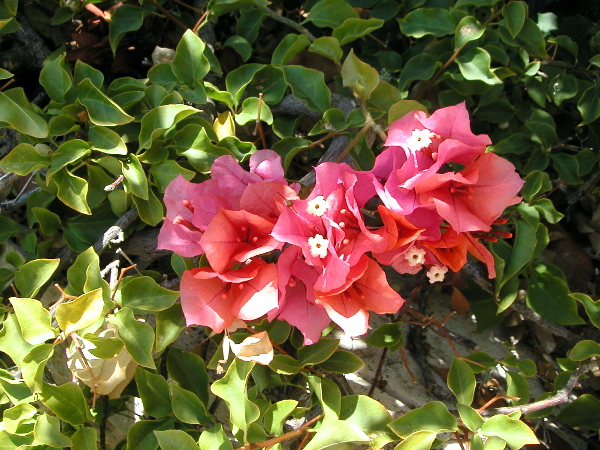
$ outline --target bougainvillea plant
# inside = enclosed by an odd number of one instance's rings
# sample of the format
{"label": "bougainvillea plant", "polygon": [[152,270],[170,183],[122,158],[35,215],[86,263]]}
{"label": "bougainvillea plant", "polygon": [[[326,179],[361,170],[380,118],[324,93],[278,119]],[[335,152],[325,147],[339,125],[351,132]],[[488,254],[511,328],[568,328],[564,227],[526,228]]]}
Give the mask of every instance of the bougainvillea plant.
{"label": "bougainvillea plant", "polygon": [[370,311],[380,314],[397,312],[405,300],[389,286],[381,264],[390,265],[400,273],[418,274],[424,268],[431,283],[442,281],[447,270],[458,272],[466,264],[468,252],[486,264],[490,278],[495,277],[493,256],[479,240],[497,240],[497,236],[512,237],[509,233],[495,230],[491,226],[506,223],[500,217],[505,208],[522,200],[516,195],[524,184],[511,162],[485,150],[491,142],[488,136],[472,134],[466,105],[462,104],[439,109],[430,116],[420,111],[411,112],[392,124],[385,148],[370,171],[357,171],[343,163],[322,163],[315,168],[316,183],[306,198],[298,197],[299,186],[286,183],[280,156],[271,150],[260,150],[251,155],[247,172],[230,156],[221,156],[212,164],[211,179],[195,185],[178,175],[165,190],[166,218],[159,235],[159,248],[172,250],[186,257],[205,255],[208,266],[184,271],[181,281],[181,302],[187,325],[204,325],[219,333],[226,329],[233,331],[243,322],[266,316],[288,322],[302,331],[305,346],[317,341],[332,320],[349,336],[360,336],[368,331]]}

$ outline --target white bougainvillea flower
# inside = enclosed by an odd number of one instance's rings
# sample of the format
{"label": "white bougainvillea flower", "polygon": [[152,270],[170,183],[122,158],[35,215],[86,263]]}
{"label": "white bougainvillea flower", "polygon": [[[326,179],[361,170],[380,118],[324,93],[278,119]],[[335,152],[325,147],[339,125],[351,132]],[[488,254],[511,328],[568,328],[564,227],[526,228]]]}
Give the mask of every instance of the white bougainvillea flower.
{"label": "white bougainvillea flower", "polygon": [[327,210],[329,206],[327,202],[323,196],[318,196],[313,199],[307,202],[306,212],[314,216],[319,217],[323,216]]}
{"label": "white bougainvillea flower", "polygon": [[432,144],[432,139],[436,134],[426,129],[414,129],[411,134],[411,136],[407,139],[406,144],[411,151],[418,151],[428,147]]}
{"label": "white bougainvillea flower", "polygon": [[311,255],[315,257],[324,258],[327,256],[328,251],[328,247],[329,241],[321,235],[317,234],[316,236],[308,238],[308,244]]}
{"label": "white bougainvillea flower", "polygon": [[448,267],[444,266],[434,265],[429,268],[426,274],[429,279],[430,283],[440,282],[444,280],[445,276],[445,275],[448,271]]}
{"label": "white bougainvillea flower", "polygon": [[413,267],[419,265],[424,264],[426,251],[424,249],[420,249],[413,246],[405,253],[405,258],[410,266]]}

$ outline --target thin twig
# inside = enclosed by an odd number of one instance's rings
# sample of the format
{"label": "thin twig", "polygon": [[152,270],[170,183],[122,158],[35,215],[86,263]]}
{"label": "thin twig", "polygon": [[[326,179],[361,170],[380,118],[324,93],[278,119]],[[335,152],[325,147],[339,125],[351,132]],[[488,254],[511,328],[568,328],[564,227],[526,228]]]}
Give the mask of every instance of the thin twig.
{"label": "thin twig", "polygon": [[158,9],[160,10],[162,14],[163,14],[181,28],[186,31],[190,28],[185,25],[179,19],[174,16],[165,8],[157,2],[154,0],[147,0],[151,3]]}
{"label": "thin twig", "polygon": [[260,6],[258,7],[274,19],[307,36],[312,43],[316,40],[316,37],[309,32],[306,28],[295,22],[287,18],[267,7]]}
{"label": "thin twig", "polygon": [[305,433],[307,428],[323,417],[323,414],[320,414],[309,421],[296,430],[290,432],[274,438],[260,442],[256,443],[248,443],[238,449],[241,450],[248,450],[257,449],[265,447],[271,447],[277,444],[296,437],[301,435]]}
{"label": "thin twig", "polygon": [[553,396],[546,399],[523,405],[497,408],[481,411],[481,416],[489,416],[499,414],[510,414],[515,412],[519,412],[525,414],[562,404],[570,402],[569,395],[576,386],[581,376],[590,371],[596,370],[600,369],[600,360],[594,360],[586,363],[573,372],[566,385]]}
{"label": "thin twig", "polygon": [[379,384],[384,364],[388,350],[386,346],[382,352],[380,358],[378,366],[369,390],[367,396],[372,397],[376,388]]}

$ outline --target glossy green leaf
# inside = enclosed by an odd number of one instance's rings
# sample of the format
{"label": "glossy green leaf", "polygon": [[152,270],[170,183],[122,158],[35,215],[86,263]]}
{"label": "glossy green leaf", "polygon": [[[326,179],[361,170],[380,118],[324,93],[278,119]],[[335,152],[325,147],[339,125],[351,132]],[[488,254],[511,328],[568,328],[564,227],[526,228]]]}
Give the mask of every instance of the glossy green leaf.
{"label": "glossy green leaf", "polygon": [[285,80],[290,87],[294,96],[307,104],[310,109],[317,112],[324,113],[327,109],[331,108],[331,93],[324,81],[324,76],[323,72],[301,66],[290,65],[282,67]]}
{"label": "glossy green leaf", "polygon": [[163,205],[156,195],[153,189],[150,188],[148,192],[148,200],[144,200],[139,197],[135,196],[132,197],[134,203],[138,211],[141,220],[150,225],[155,226],[160,223],[164,216],[164,210]]}
{"label": "glossy green leaf", "polygon": [[[93,345],[85,349],[93,355],[102,359],[108,359],[116,357],[121,350],[123,349],[124,345],[123,341],[117,338],[110,338],[100,337],[91,333],[87,333],[82,337]],[[94,346],[97,348],[90,348]]]}
{"label": "glossy green leaf", "polygon": [[4,320],[0,332],[0,348],[2,348],[2,352],[8,355],[19,367],[23,372],[24,366],[24,359],[35,346],[30,344],[25,341],[22,335],[21,330],[16,314],[8,314]]}
{"label": "glossy green leaf", "polygon": [[128,282],[123,288],[121,292],[122,306],[128,306],[132,308],[148,311],[160,311],[171,307],[179,297],[179,292],[169,290],[158,285],[151,277],[143,276],[134,279]]}
{"label": "glossy green leaf", "polygon": [[337,350],[325,361],[319,363],[319,367],[326,372],[330,372],[346,374],[353,373],[357,371],[365,365],[364,361],[359,357],[353,353],[343,350]]}
{"label": "glossy green leaf", "polygon": [[405,87],[407,82],[415,80],[427,80],[432,78],[438,64],[437,60],[427,53],[421,53],[414,56],[408,60],[400,74],[398,85],[402,91]]}
{"label": "glossy green leaf", "polygon": [[584,340],[577,343],[569,353],[569,359],[576,361],[582,361],[595,356],[600,356],[600,344],[594,341],[588,340]]}
{"label": "glossy green leaf", "polygon": [[548,273],[536,273],[530,277],[530,286],[527,292],[527,305],[536,312],[552,322],[562,325],[576,325],[583,324],[586,322],[578,315],[576,300],[569,296],[569,289],[564,281]]}
{"label": "glossy green leaf", "polygon": [[511,400],[513,405],[523,405],[529,403],[529,399],[530,393],[529,385],[527,379],[521,375],[515,372],[507,372],[507,395],[511,397],[518,397],[520,400]]}
{"label": "glossy green leaf", "polygon": [[[39,224],[41,232],[46,236],[52,236],[56,234],[62,226],[59,216],[45,208],[35,207],[31,208],[31,210],[36,220]],[[0,218],[0,224],[2,221]]]}
{"label": "glossy green leaf", "polygon": [[153,109],[144,116],[141,121],[141,129],[139,137],[140,149],[149,149],[153,142],[160,138],[168,129],[190,115],[199,112],[195,108],[185,105],[163,105]]}
{"label": "glossy green leaf", "polygon": [[101,126],[91,126],[89,132],[90,148],[93,150],[108,154],[121,155],[127,155],[128,150],[126,145],[119,134],[109,128]]}
{"label": "glossy green leaf", "polygon": [[225,433],[221,424],[215,424],[212,428],[204,430],[200,436],[198,443],[201,450],[233,450],[233,446],[231,442]]}
{"label": "glossy green leaf", "polygon": [[208,72],[211,68],[204,54],[205,43],[198,37],[198,35],[190,29],[188,29],[184,34],[177,46],[175,56],[173,60],[173,71],[179,82],[190,87],[196,87],[197,85]]}
{"label": "glossy green leaf", "polygon": [[88,327],[95,323],[102,315],[104,307],[104,302],[102,294],[102,289],[99,288],[82,295],[69,302],[61,303],[56,310],[56,319],[61,330],[68,335],[73,332],[79,331]]}
{"label": "glossy green leaf", "polygon": [[205,425],[211,422],[210,416],[207,412],[204,403],[200,400],[196,394],[171,383],[169,385],[169,389],[171,397],[171,406],[174,414],[180,421],[191,424],[201,424]]}
{"label": "glossy green leaf", "polygon": [[501,438],[514,450],[516,450],[528,444],[535,445],[540,443],[534,433],[527,425],[519,420],[513,419],[504,415],[495,415],[486,421],[481,428],[480,434],[484,436]]}
{"label": "glossy green leaf", "polygon": [[454,49],[457,50],[467,44],[468,42],[479,39],[485,31],[485,27],[473,16],[464,16],[456,27]]}
{"label": "glossy green leaf", "polygon": [[283,425],[288,416],[292,413],[298,404],[298,401],[289,399],[291,400],[282,400],[273,404],[265,411],[264,416],[265,429],[270,434],[277,436],[281,435],[283,432]]}
{"label": "glossy green leaf", "polygon": [[310,41],[306,35],[302,34],[288,34],[281,40],[273,52],[271,64],[286,64],[295,56],[310,45]]}
{"label": "glossy green leaf", "polygon": [[36,408],[29,404],[19,404],[3,411],[3,428],[11,434],[27,434],[33,430],[34,422],[32,419],[36,413]]}
{"label": "glossy green leaf", "polygon": [[90,80],[86,78],[78,84],[79,92],[79,100],[86,109],[90,120],[94,125],[109,126],[122,125],[130,122],[135,119],[123,111],[120,106],[98,89]]}
{"label": "glossy green leaf", "polygon": [[164,417],[172,413],[170,393],[169,386],[166,380],[163,376],[157,374],[153,374],[139,367],[138,367],[135,374],[135,382],[141,399],[144,405],[144,412],[150,416],[159,418]]}
{"label": "glossy green leaf", "polygon": [[41,288],[52,276],[60,263],[60,259],[38,259],[26,263],[21,266],[15,271],[14,282],[16,287],[22,296],[32,298],[30,297],[35,297]]}
{"label": "glossy green leaf", "polygon": [[71,164],[80,160],[90,153],[90,147],[85,141],[78,139],[72,139],[61,144],[51,156],[51,164],[46,176],[49,181],[55,173]]}
{"label": "glossy green leaf", "polygon": [[531,260],[535,248],[536,240],[535,229],[530,225],[527,222],[518,220],[516,224],[515,242],[509,259],[506,263],[502,280],[503,283],[519,273]]}
{"label": "glossy green leaf", "polygon": [[154,431],[168,430],[173,429],[174,421],[172,418],[166,418],[159,420],[141,420],[133,424],[129,429],[127,435],[127,449],[154,450],[158,447],[158,441]]}
{"label": "glossy green leaf", "polygon": [[119,336],[123,341],[127,350],[135,361],[142,366],[155,369],[155,365],[152,356],[152,351],[154,340],[154,332],[151,326],[136,320],[130,308],[122,308],[116,315],[109,318],[109,322],[113,323],[118,328]]}
{"label": "glossy green leaf", "polygon": [[165,310],[158,312],[156,316],[156,330],[155,328],[156,337],[155,348],[156,352],[161,352],[169,345],[176,340],[180,333],[186,326],[180,303],[175,303],[173,306]]}
{"label": "glossy green leaf", "polygon": [[535,361],[534,361],[530,359],[525,359],[517,361],[517,365],[520,370],[525,377],[532,377],[536,375],[537,373],[537,367]]}
{"label": "glossy green leaf", "polygon": [[441,8],[419,8],[412,11],[403,18],[399,20],[400,27],[402,34],[416,38],[420,38],[426,35],[430,34],[437,37],[440,37],[454,33],[456,26],[455,20],[452,15],[447,9]]}
{"label": "glossy green leaf", "polygon": [[48,340],[56,337],[56,330],[51,327],[52,318],[49,311],[45,309],[40,301],[34,299],[10,297],[10,300],[20,325],[23,338],[30,344],[35,345],[40,344]]}
{"label": "glossy green leaf", "polygon": [[126,33],[139,30],[143,23],[145,16],[149,14],[149,10],[141,7],[129,4],[121,4],[113,13],[109,25],[109,41],[113,53],[115,55],[120,42]]}
{"label": "glossy green leaf", "polygon": [[248,399],[247,390],[247,383],[248,377],[255,363],[243,361],[236,358],[232,362],[223,378],[214,382],[211,387],[212,392],[226,402],[229,408],[231,423],[242,430],[247,430],[251,423],[255,422],[260,417],[260,411],[257,405]]}
{"label": "glossy green leaf", "polygon": [[146,174],[137,156],[132,154],[130,154],[127,159],[121,160],[122,166],[122,171],[128,186],[132,194],[144,200],[149,200],[149,195],[148,190],[149,188]]}
{"label": "glossy green leaf", "polygon": [[500,84],[503,82],[490,70],[491,58],[489,53],[484,48],[476,47],[458,57],[456,61],[462,74],[466,80],[475,80],[483,82],[490,85]]}
{"label": "glossy green leaf", "polygon": [[302,367],[299,361],[289,356],[285,355],[275,355],[269,366],[273,370],[277,373],[288,375],[292,375],[298,373]]}
{"label": "glossy green leaf", "polygon": [[381,325],[371,332],[365,342],[369,345],[382,348],[396,348],[402,344],[402,334],[401,330],[402,326],[402,322],[396,322],[394,323],[386,323]]}
{"label": "glossy green leaf", "polygon": [[339,418],[341,407],[341,393],[339,387],[331,380],[327,378],[312,375],[308,377],[308,382],[312,395],[315,396],[318,401],[321,405],[325,417]]}
{"label": "glossy green leaf", "polygon": [[582,121],[579,125],[587,125],[594,121],[600,117],[600,83],[596,81],[593,86],[589,87],[582,95],[578,102],[577,107],[582,117]]}
{"label": "glossy green leaf", "polygon": [[72,446],[72,442],[69,438],[61,433],[60,426],[60,422],[58,418],[47,414],[42,414],[37,417],[33,432],[36,442],[53,447],[63,448]]}
{"label": "glossy green leaf", "polygon": [[72,446],[72,450],[97,450],[97,432],[95,428],[91,427],[81,427],[75,431],[75,433],[71,436]]}
{"label": "glossy green leaf", "polygon": [[248,85],[252,80],[257,71],[265,66],[261,64],[246,64],[228,73],[225,81],[226,89],[232,96],[236,107],[242,98],[245,90]]}
{"label": "glossy green leaf", "polygon": [[600,300],[594,301],[587,295],[580,293],[573,293],[569,295],[579,302],[582,303],[589,318],[592,323],[596,328],[600,328]]}
{"label": "glossy green leaf", "polygon": [[433,401],[427,403],[422,407],[411,410],[389,424],[389,426],[396,434],[402,438],[406,438],[416,431],[430,431],[436,433],[442,431],[457,431],[458,429],[456,418],[450,413],[444,404],[438,401]]}
{"label": "glossy green leaf", "polygon": [[383,405],[377,401],[364,395],[347,395],[342,398],[339,419],[360,430],[368,436],[371,442],[371,446],[375,448],[381,448],[386,444],[394,440],[394,436],[390,432],[388,425],[392,420],[391,415]]}
{"label": "glossy green leaf", "polygon": [[332,36],[338,40],[340,45],[344,45],[369,34],[374,31],[382,27],[384,23],[383,19],[373,18],[368,19],[352,18],[348,18],[340,25],[333,30]]}
{"label": "glossy green leaf", "polygon": [[484,422],[484,420],[481,416],[476,410],[469,406],[464,404],[458,403],[457,407],[460,417],[465,426],[471,431],[475,432],[481,427]]}
{"label": "glossy green leaf", "polygon": [[167,360],[167,368],[170,379],[174,381],[181,387],[196,394],[204,404],[208,404],[209,394],[209,379],[204,362],[199,356],[192,353],[182,351],[175,348],[170,348]]}
{"label": "glossy green leaf", "polygon": [[416,431],[410,435],[399,444],[395,448],[394,450],[429,450],[431,447],[437,435],[437,432],[427,431]]}
{"label": "glossy green leaf", "polygon": [[309,51],[320,55],[331,60],[336,63],[339,64],[343,55],[343,52],[340,46],[339,42],[336,38],[328,36],[323,36],[318,38],[310,44]]}
{"label": "glossy green leaf", "polygon": [[476,385],[475,375],[468,364],[459,358],[455,357],[449,371],[447,381],[449,389],[454,393],[458,403],[466,405],[470,405],[472,403]]}
{"label": "glossy green leaf", "polygon": [[60,386],[55,386],[44,382],[42,389],[39,395],[42,402],[55,414],[61,419],[73,425],[79,425],[85,422],[89,413],[83,393],[77,384],[73,383],[67,383]]}
{"label": "glossy green leaf", "polygon": [[311,144],[311,141],[303,138],[297,137],[285,137],[273,145],[272,149],[280,155],[282,159],[283,163],[284,170],[287,171],[295,155],[305,148]]}
{"label": "glossy green leaf", "polygon": [[63,54],[49,62],[43,67],[40,73],[40,83],[44,88],[52,100],[58,103],[64,103],[66,94],[73,85],[72,77],[66,66],[64,59],[65,55]]}
{"label": "glossy green leaf", "polygon": [[23,134],[37,138],[44,138],[49,135],[48,123],[31,108],[22,88],[15,88],[4,92],[0,92],[0,121],[9,125],[10,127]]}
{"label": "glossy green leaf", "polygon": [[344,87],[353,86],[361,97],[365,99],[369,99],[374,89],[376,88],[380,81],[379,72],[368,64],[361,61],[354,53],[352,49],[342,65],[341,73]]}
{"label": "glossy green leaf", "polygon": [[298,360],[300,361],[301,366],[312,365],[321,363],[326,360],[332,355],[339,345],[339,339],[325,338],[321,338],[319,341],[311,345],[301,347],[297,353]]}
{"label": "glossy green leaf", "polygon": [[525,20],[527,16],[527,10],[528,8],[524,1],[515,1],[507,4],[503,6],[502,10],[502,14],[506,21],[506,25],[512,37],[514,38],[518,35],[522,28],[524,24]]}
{"label": "glossy green leaf", "polygon": [[345,421],[326,416],[322,422],[313,438],[308,443],[304,448],[307,450],[318,450],[338,447],[339,444],[348,443],[363,443],[369,441],[369,437],[363,432]]}
{"label": "glossy green leaf", "polygon": [[28,174],[33,171],[50,165],[50,157],[37,151],[35,147],[30,144],[22,143],[13,148],[13,150],[0,161],[0,169],[6,172],[12,172],[23,176]]}
{"label": "glossy green leaf", "polygon": [[199,448],[194,439],[188,434],[181,430],[170,430],[158,431],[158,430],[153,432],[156,436],[161,449],[166,450],[198,450]]}
{"label": "glossy green leaf", "polygon": [[235,35],[228,38],[223,45],[224,48],[229,47],[233,49],[241,56],[243,61],[245,62],[251,57],[252,53],[252,47],[248,41],[242,36]]}
{"label": "glossy green leaf", "polygon": [[358,18],[358,15],[348,2],[341,0],[321,0],[312,7],[305,21],[307,22],[311,22],[318,27],[324,27],[335,28],[341,25],[347,18]]}
{"label": "glossy green leaf", "polygon": [[66,205],[83,214],[89,215],[91,214],[91,210],[87,202],[88,184],[86,180],[72,174],[65,168],[58,171],[54,176],[53,180],[57,187],[57,197]]}
{"label": "glossy green leaf", "polygon": [[558,415],[558,419],[562,422],[572,427],[582,427],[594,430],[600,429],[600,400],[592,395],[588,394],[583,394],[573,402],[565,407]]}
{"label": "glossy green leaf", "polygon": [[242,104],[241,111],[236,115],[235,120],[239,125],[245,125],[250,122],[256,122],[260,112],[260,121],[264,122],[270,126],[273,122],[273,116],[268,105],[266,104],[258,98],[254,97],[248,97]]}

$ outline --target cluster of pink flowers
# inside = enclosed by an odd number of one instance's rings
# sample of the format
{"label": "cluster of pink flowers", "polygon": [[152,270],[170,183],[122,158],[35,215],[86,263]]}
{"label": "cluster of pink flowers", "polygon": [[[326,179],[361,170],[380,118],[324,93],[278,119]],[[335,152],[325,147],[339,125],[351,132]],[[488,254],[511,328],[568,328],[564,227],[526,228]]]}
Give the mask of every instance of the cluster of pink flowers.
{"label": "cluster of pink flowers", "polygon": [[316,183],[308,198],[299,198],[299,185],[286,183],[279,155],[270,150],[259,150],[251,156],[247,172],[230,156],[223,156],[214,161],[210,180],[195,185],[178,176],[165,191],[167,216],[159,236],[159,248],[172,250],[185,257],[204,254],[210,266],[185,271],[180,284],[182,308],[188,325],[205,325],[218,333],[239,323],[264,317],[286,321],[303,332],[305,344],[315,343],[332,320],[350,337],[368,332],[369,311],[381,314],[397,312],[405,300],[389,286],[381,264],[390,265],[401,273],[415,274],[425,267],[431,283],[443,280],[446,272],[461,270],[469,252],[487,265],[490,278],[495,276],[493,257],[479,239],[493,240],[504,233],[491,229],[506,207],[521,201],[517,194],[523,183],[511,163],[492,153],[486,153],[489,136],[472,134],[465,104],[439,109],[431,117],[420,111],[410,113],[392,125],[383,151],[371,171],[357,171],[345,164],[325,163],[316,167]]}

